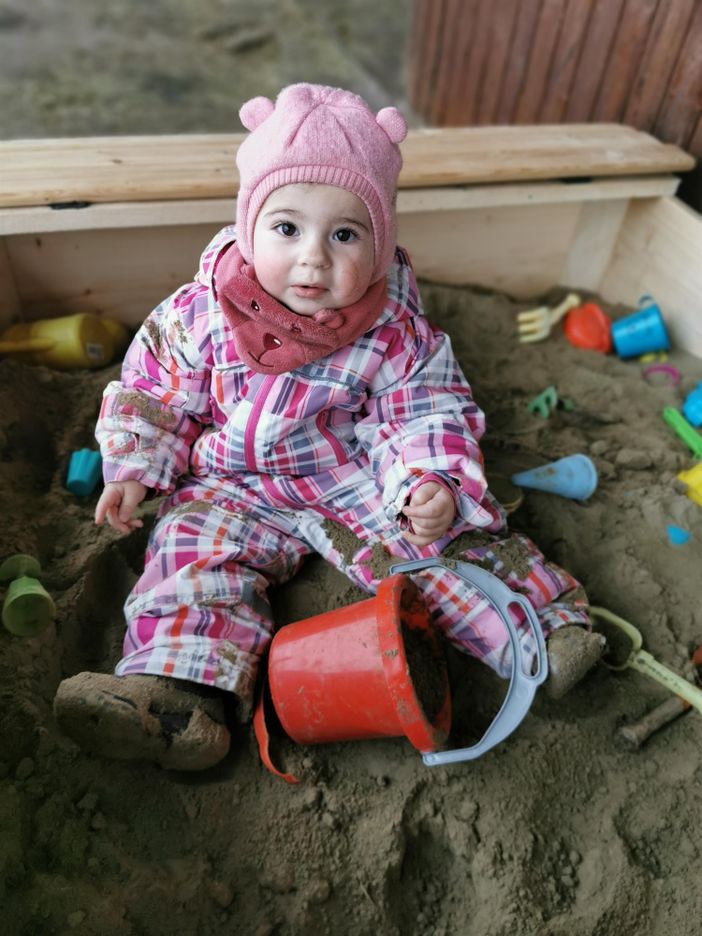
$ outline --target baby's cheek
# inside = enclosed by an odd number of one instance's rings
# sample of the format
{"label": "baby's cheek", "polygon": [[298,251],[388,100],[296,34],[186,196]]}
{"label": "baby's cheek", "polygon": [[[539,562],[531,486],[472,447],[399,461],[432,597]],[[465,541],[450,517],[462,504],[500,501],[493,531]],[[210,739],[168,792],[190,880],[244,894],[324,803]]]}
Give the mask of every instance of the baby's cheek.
{"label": "baby's cheek", "polygon": [[364,266],[358,265],[354,265],[347,268],[344,272],[342,278],[342,286],[347,296],[352,297],[349,303],[357,301],[364,295],[370,285],[370,271]]}
{"label": "baby's cheek", "polygon": [[271,259],[267,258],[263,258],[260,262],[258,260],[255,264],[256,275],[260,284],[268,293],[276,298],[280,298],[277,294],[282,288],[284,283],[283,266]]}

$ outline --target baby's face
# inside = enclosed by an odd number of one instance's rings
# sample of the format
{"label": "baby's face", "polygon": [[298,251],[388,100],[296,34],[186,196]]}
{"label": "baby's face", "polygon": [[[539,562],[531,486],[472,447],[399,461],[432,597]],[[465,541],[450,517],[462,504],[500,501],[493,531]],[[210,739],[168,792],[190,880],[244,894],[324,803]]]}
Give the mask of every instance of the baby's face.
{"label": "baby's face", "polygon": [[284,186],[271,193],[259,212],[254,228],[253,245],[254,266],[259,283],[271,295],[292,311],[303,316],[310,316],[322,309],[343,308],[359,300],[370,286],[374,263],[374,247],[372,226],[365,204],[356,196],[344,189],[322,184],[299,183]]}

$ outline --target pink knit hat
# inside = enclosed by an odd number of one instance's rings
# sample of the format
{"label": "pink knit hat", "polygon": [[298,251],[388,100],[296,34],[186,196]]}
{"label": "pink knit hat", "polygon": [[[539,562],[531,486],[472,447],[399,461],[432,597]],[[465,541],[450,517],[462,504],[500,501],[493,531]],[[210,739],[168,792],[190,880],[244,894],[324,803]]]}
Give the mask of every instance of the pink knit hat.
{"label": "pink knit hat", "polygon": [[395,195],[402,160],[398,144],[406,137],[407,125],[401,113],[394,107],[384,108],[375,116],[361,97],[342,89],[302,83],[289,86],[281,91],[275,103],[265,97],[255,97],[242,106],[239,113],[242,123],[251,133],[240,146],[236,160],[240,175],[240,188],[237,203],[237,243],[246,262],[253,263],[253,235],[256,218],[266,199],[276,189],[292,183],[313,182],[337,186],[352,192],[365,203],[372,222],[375,252],[374,282],[385,274],[393,258],[396,242]]}

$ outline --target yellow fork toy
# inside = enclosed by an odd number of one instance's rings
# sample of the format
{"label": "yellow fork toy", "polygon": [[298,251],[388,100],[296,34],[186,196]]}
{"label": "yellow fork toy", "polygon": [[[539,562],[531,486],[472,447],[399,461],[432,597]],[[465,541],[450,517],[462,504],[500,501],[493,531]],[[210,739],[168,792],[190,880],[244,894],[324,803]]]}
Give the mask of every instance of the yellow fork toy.
{"label": "yellow fork toy", "polygon": [[581,299],[576,293],[570,293],[555,309],[545,305],[534,309],[517,313],[517,319],[519,338],[519,343],[531,343],[541,341],[548,337],[552,328],[572,309],[581,304]]}

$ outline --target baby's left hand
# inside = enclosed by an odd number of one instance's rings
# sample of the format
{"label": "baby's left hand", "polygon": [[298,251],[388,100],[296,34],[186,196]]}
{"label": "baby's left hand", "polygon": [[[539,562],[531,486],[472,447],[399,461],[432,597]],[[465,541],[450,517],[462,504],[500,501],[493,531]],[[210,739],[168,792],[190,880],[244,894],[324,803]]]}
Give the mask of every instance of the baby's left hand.
{"label": "baby's left hand", "polygon": [[411,520],[413,532],[405,531],[403,535],[406,540],[415,545],[424,546],[431,544],[442,536],[449,528],[455,516],[455,501],[452,495],[444,486],[432,481],[428,481],[418,487],[411,497],[409,505],[403,508],[402,513]]}

